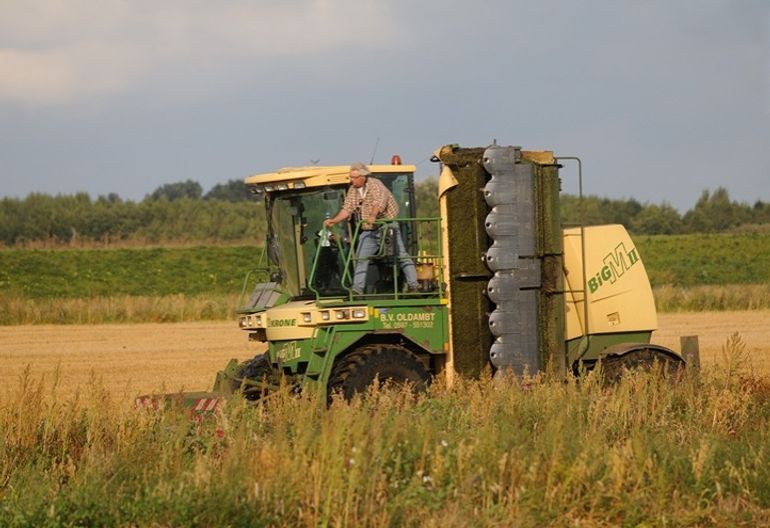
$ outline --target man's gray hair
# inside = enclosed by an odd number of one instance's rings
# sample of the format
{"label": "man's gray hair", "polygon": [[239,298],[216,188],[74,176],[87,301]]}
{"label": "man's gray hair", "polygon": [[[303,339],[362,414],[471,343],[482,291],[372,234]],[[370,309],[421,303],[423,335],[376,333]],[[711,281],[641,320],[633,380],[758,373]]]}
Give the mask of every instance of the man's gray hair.
{"label": "man's gray hair", "polygon": [[364,164],[360,162],[356,162],[352,164],[351,163],[350,170],[351,172],[356,171],[360,175],[365,176],[369,176],[370,172],[367,166]]}

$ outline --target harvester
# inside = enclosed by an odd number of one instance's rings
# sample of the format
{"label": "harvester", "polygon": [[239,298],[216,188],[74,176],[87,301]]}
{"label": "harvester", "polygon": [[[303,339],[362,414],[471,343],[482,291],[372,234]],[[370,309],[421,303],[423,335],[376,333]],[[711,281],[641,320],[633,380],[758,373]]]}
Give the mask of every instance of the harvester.
{"label": "harvester", "polygon": [[370,164],[371,176],[384,182],[400,206],[400,233],[417,268],[420,290],[406,290],[391,221],[380,221],[380,250],[369,261],[366,291],[361,296],[351,289],[361,224],[354,220],[326,229],[323,221],[338,212],[350,184],[348,165],[287,168],[246,178],[245,185],[264,200],[268,225],[263,262],[247,276],[237,323],[252,342],[266,344],[267,351],[245,362],[232,361],[217,376],[213,392],[184,395],[187,405],[198,410],[211,410],[224,398],[236,394],[255,401],[285,382],[299,390],[310,387],[349,399],[374,383],[409,384],[418,390],[441,376],[451,385],[455,376],[476,377],[488,368],[497,375],[508,373],[521,378],[541,373],[558,376],[588,372],[600,364],[609,377],[628,368],[658,366],[673,371],[685,365],[683,355],[649,341],[658,323],[650,284],[639,252],[622,225],[563,227],[559,210],[560,168],[579,159],[559,157],[550,152],[495,145],[484,148],[462,148],[451,144],[436,151],[431,161],[439,163],[439,217],[417,217],[414,182],[415,166],[402,164],[396,155],[391,164]]}

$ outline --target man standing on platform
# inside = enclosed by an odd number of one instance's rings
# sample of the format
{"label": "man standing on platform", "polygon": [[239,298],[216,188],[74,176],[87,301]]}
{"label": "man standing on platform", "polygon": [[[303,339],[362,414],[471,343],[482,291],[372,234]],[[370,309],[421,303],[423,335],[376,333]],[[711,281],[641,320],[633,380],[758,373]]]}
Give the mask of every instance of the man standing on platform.
{"label": "man standing on platform", "polygon": [[[380,243],[380,228],[374,223],[378,220],[391,220],[399,216],[399,206],[392,194],[380,180],[370,177],[370,172],[366,165],[356,162],[350,166],[350,185],[341,210],[334,217],[325,220],[324,225],[328,227],[354,216],[357,220],[362,222],[356,254],[358,260],[355,267],[352,290],[357,295],[362,295],[365,291],[369,257],[377,253]],[[418,292],[420,289],[414,264],[407,252],[397,222],[393,221],[391,225],[395,228],[395,240],[398,259],[406,280],[409,292]]]}

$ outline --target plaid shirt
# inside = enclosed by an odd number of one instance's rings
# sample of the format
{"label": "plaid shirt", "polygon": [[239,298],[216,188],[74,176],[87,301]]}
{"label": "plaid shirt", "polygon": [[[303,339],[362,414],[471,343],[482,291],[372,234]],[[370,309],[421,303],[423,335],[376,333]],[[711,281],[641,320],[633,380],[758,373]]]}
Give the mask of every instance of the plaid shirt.
{"label": "plaid shirt", "polygon": [[390,219],[398,217],[399,213],[399,207],[395,199],[392,194],[380,180],[369,176],[364,186],[360,188],[350,186],[346,194],[342,209],[351,214],[357,214],[360,221],[370,219],[373,215],[378,219]]}

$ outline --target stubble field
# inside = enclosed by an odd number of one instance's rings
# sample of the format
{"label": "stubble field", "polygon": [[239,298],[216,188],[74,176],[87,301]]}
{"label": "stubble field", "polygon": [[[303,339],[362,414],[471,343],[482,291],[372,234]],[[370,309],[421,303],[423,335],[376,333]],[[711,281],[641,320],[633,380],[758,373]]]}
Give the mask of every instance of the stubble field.
{"label": "stubble field", "polygon": [[[0,387],[13,387],[28,364],[34,379],[44,375],[50,382],[58,370],[59,390],[64,393],[72,393],[96,378],[114,395],[129,398],[136,394],[153,391],[210,390],[216,372],[222,368],[230,358],[245,359],[263,351],[264,345],[247,341],[245,332],[239,331],[234,322],[190,322],[184,323],[90,325],[33,325],[0,327]],[[756,374],[770,375],[770,310],[754,311],[675,313],[659,314],[659,330],[652,336],[655,342],[679,351],[679,337],[683,335],[699,335],[702,365],[707,368],[719,362],[722,348],[729,336],[737,331],[745,344],[750,365]]]}

